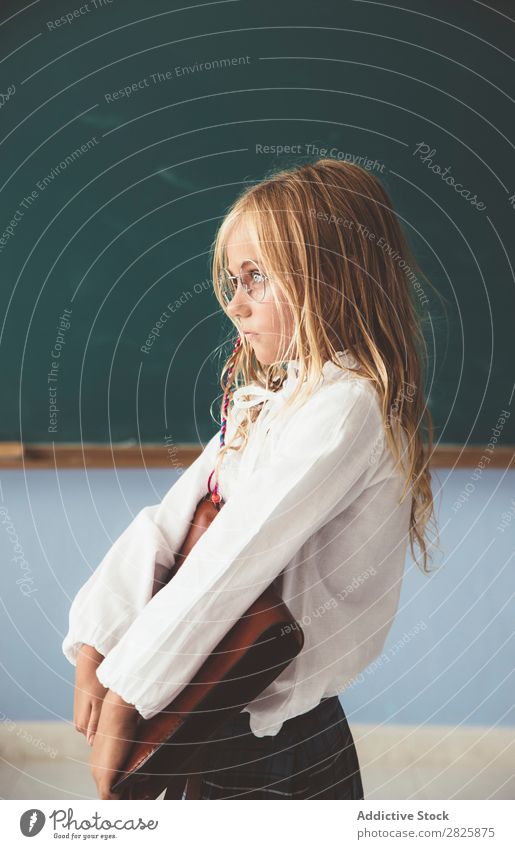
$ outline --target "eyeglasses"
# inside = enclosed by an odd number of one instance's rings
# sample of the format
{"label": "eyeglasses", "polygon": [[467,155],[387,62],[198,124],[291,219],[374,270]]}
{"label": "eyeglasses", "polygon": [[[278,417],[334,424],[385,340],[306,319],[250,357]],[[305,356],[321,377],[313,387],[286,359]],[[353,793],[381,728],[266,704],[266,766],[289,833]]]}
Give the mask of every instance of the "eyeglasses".
{"label": "eyeglasses", "polygon": [[241,266],[239,274],[235,276],[231,275],[228,270],[224,268],[219,275],[219,284],[222,296],[226,304],[230,303],[236,292],[239,279],[242,286],[248,296],[253,300],[258,302],[263,301],[266,291],[266,281],[270,279],[264,274],[253,260],[244,260]]}

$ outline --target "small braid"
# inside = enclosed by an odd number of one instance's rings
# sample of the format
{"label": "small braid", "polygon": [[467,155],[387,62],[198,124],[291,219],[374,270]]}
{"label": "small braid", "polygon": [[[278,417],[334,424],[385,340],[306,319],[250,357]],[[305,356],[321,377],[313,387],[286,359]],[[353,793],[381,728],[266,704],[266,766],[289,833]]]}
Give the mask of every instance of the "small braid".
{"label": "small braid", "polygon": [[[227,371],[223,399],[221,425],[220,432],[220,450],[225,444],[225,437],[227,425],[227,414],[230,396],[234,388],[232,377],[238,353],[241,346],[242,340],[241,336],[238,336],[229,361],[230,365]],[[211,479],[216,469],[212,469],[208,479],[208,491],[211,495],[211,501],[220,509],[218,506],[221,500],[221,496],[218,490],[218,481],[216,481],[213,490],[211,488]]]}

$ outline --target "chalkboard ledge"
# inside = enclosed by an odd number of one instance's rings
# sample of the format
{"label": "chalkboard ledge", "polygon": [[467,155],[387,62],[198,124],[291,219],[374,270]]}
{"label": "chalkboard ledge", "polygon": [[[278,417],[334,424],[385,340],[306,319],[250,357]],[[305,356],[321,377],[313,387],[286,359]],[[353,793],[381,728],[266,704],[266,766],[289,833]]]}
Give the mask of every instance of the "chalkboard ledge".
{"label": "chalkboard ledge", "polygon": [[[22,447],[20,443],[0,443],[0,468],[7,468],[129,468],[157,467],[174,469],[187,468],[202,452],[202,445],[195,443],[184,443],[171,446],[167,445],[148,443],[138,445],[121,443],[108,445],[95,443],[27,443]],[[484,446],[476,445],[445,444],[434,447],[432,462],[433,468],[484,468],[508,468],[515,465],[515,445],[498,446],[492,452],[486,452]]]}

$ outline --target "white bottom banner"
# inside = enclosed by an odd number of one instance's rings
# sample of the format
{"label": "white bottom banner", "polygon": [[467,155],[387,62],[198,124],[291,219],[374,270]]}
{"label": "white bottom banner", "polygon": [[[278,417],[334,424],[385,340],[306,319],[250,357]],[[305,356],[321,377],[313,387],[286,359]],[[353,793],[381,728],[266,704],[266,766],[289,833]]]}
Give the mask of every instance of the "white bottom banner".
{"label": "white bottom banner", "polygon": [[33,805],[29,801],[4,800],[2,804],[3,846],[27,846],[27,839],[34,837],[38,847],[66,843],[104,845],[107,840],[115,847],[138,846],[172,849],[183,841],[185,849],[207,846],[211,842],[223,842],[224,848],[263,849],[263,840],[268,841],[270,848],[287,843],[298,849],[310,849],[326,840],[333,845],[345,847],[419,847],[448,846],[473,847],[482,845],[498,849],[513,849],[512,800],[404,801],[318,801],[318,808],[307,800],[289,802],[289,814],[271,801],[227,800],[211,801],[209,809],[196,810],[202,800],[189,800],[189,806],[179,805],[177,800],[143,801],[90,801],[36,800]]}

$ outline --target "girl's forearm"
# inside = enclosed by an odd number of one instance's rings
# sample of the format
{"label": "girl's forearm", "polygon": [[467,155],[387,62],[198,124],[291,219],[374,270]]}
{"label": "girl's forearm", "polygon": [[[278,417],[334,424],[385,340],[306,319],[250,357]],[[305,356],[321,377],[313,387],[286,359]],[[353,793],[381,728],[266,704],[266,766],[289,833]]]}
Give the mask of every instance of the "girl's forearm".
{"label": "girl's forearm", "polygon": [[123,768],[134,741],[136,728],[140,716],[135,707],[110,690],[108,690],[104,699],[97,730],[95,735],[90,764],[93,776],[101,799],[120,798],[112,795],[110,789],[119,770]]}
{"label": "girl's forearm", "polygon": [[78,660],[80,659],[84,662],[88,662],[97,666],[101,663],[104,658],[104,656],[97,651],[93,646],[83,643],[78,651]]}
{"label": "girl's forearm", "polygon": [[107,690],[104,700],[102,709],[101,720],[107,726],[107,725],[122,729],[126,726],[130,729],[137,722],[140,715],[133,704],[128,703],[120,696],[111,690]]}

